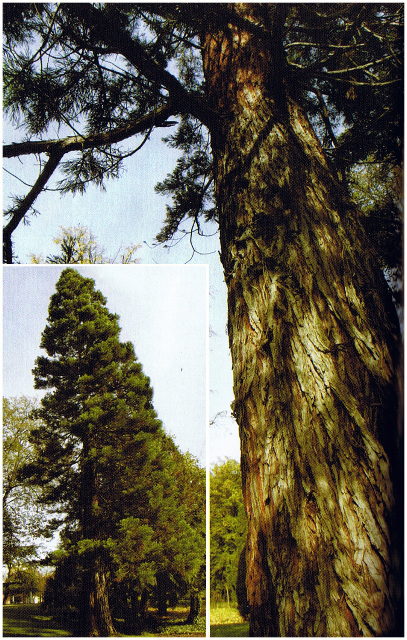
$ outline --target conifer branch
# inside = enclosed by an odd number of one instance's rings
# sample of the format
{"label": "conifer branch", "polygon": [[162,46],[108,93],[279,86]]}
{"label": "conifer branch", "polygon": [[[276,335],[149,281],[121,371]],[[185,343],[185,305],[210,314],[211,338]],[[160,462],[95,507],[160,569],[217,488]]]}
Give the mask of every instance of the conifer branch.
{"label": "conifer branch", "polygon": [[168,91],[171,101],[176,107],[178,113],[190,113],[204,124],[208,125],[216,115],[206,106],[202,97],[187,90],[178,79],[147,54],[142,44],[133,39],[117,20],[116,22],[111,13],[108,20],[103,12],[90,5],[86,18],[89,22],[89,28],[97,29],[98,36],[107,46],[110,52],[123,56],[150,81],[159,83],[162,87]]}
{"label": "conifer branch", "polygon": [[56,169],[63,155],[61,152],[56,152],[50,155],[48,162],[45,165],[37,180],[25,198],[21,200],[15,208],[9,212],[12,216],[10,220],[3,230],[3,261],[8,264],[12,264],[12,246],[11,235],[33,204]]}
{"label": "conifer branch", "polygon": [[3,157],[6,158],[18,157],[24,155],[44,153],[60,153],[64,154],[74,151],[87,149],[115,144],[144,131],[154,126],[162,126],[170,116],[175,115],[176,110],[169,102],[135,121],[126,123],[125,125],[106,131],[86,136],[69,136],[63,139],[59,139],[28,141],[6,145],[3,146]]}

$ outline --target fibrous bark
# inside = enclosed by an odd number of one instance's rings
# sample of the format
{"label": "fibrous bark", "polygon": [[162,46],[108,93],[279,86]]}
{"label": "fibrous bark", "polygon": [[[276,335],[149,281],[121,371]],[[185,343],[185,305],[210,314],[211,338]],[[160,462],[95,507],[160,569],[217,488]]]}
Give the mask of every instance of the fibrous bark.
{"label": "fibrous bark", "polygon": [[233,5],[240,18],[264,27],[271,36],[259,41],[240,21],[221,28],[211,24],[203,38],[206,84],[210,106],[220,114],[218,125],[211,132],[223,264],[228,291],[228,326],[234,378],[234,412],[239,425],[244,498],[249,522],[247,556],[247,581],[251,636],[363,636],[392,634],[396,624],[392,529],[394,500],[388,453],[384,441],[394,433],[397,412],[395,387],[396,330],[386,307],[387,288],[370,252],[355,210],[335,175],[286,78],[279,30],[284,20],[284,5]]}

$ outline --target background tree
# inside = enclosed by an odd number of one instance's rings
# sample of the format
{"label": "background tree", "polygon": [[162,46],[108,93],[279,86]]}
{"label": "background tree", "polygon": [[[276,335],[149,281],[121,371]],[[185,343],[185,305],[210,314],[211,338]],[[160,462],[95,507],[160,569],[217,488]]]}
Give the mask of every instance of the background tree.
{"label": "background tree", "polygon": [[47,536],[47,524],[51,514],[37,502],[40,496],[40,489],[32,487],[19,476],[23,466],[31,462],[34,458],[33,448],[29,441],[32,430],[38,426],[38,421],[31,418],[31,413],[38,403],[34,398],[23,397],[3,398],[3,562],[7,567],[7,576],[4,585],[3,599],[6,599],[12,584],[20,584],[16,577],[19,570],[26,572],[29,562],[39,558],[41,554],[41,543]]}
{"label": "background tree", "polygon": [[[94,287],[94,281],[83,277],[71,268],[62,272],[50,302],[48,323],[42,335],[41,346],[48,355],[38,357],[34,371],[36,388],[50,390],[41,401],[41,406],[33,414],[43,422],[31,434],[36,459],[25,467],[25,476],[42,488],[41,502],[58,506],[64,528],[64,554],[77,555],[81,588],[78,617],[81,635],[109,635],[115,633],[108,598],[108,576],[116,560],[119,579],[131,566],[133,583],[138,579],[141,585],[151,584],[164,562],[168,563],[175,544],[180,546],[173,563],[189,567],[199,553],[193,545],[197,535],[186,523],[186,508],[177,501],[176,488],[168,466],[167,438],[152,406],[152,388],[136,358],[132,343],[120,343],[118,318],[107,310],[105,298]],[[174,529],[166,526],[169,519]]]}
{"label": "background tree", "polygon": [[187,621],[190,625],[197,621],[201,608],[201,594],[206,592],[206,470],[199,467],[196,459],[186,452],[179,462],[175,460],[178,493],[180,502],[183,506],[186,521],[188,525],[194,532],[194,552],[193,562],[185,566],[183,577],[189,587],[190,605]]}
{"label": "background tree", "polygon": [[128,628],[133,631],[142,625],[148,600],[156,599],[159,615],[166,615],[168,600],[175,604],[179,596],[189,591],[193,601],[198,583],[201,566],[205,564],[205,497],[205,472],[189,454],[182,454],[169,436],[164,435],[155,443],[156,455],[149,467],[143,458],[142,476],[136,466],[128,464],[128,473],[120,480],[125,483],[113,493],[120,498],[115,508],[121,515],[119,534],[107,541],[115,563],[113,574],[118,585],[116,593],[126,614]]}
{"label": "background tree", "polygon": [[236,600],[236,589],[239,559],[247,538],[247,522],[243,502],[240,466],[236,461],[228,459],[222,463],[212,467],[210,475],[210,575],[211,599],[214,603],[218,599],[229,603]]}
{"label": "background tree", "polygon": [[[76,152],[74,159],[63,162],[62,191],[82,191],[90,179],[100,185],[107,176],[116,176],[126,153],[114,145],[142,131],[146,142],[152,127],[165,125],[173,115],[182,116],[178,130],[167,139],[183,152],[174,172],[158,189],[174,196],[160,240],[171,238],[184,220],[189,218],[191,231],[201,232],[201,221],[215,219],[219,222],[221,255],[228,292],[229,335],[234,373],[234,412],[240,429],[244,499],[249,521],[247,571],[252,636],[383,635],[400,632],[400,531],[400,439],[397,430],[397,381],[399,326],[381,270],[381,257],[368,240],[360,214],[349,194],[348,175],[352,164],[374,160],[386,168],[399,164],[402,152],[402,74],[403,6],[399,4],[130,4],[42,5],[36,10],[14,8],[5,14],[6,54],[4,69],[6,111],[17,119],[22,116],[29,140],[4,147],[4,157],[48,153],[48,158],[30,192],[7,212],[9,217],[4,233],[6,262],[12,262],[12,234],[66,154]],[[68,126],[65,139],[45,139],[51,125]],[[31,52],[16,46],[28,33],[36,35]],[[202,127],[210,132],[210,149]]]}
{"label": "background tree", "polygon": [[33,263],[38,264],[42,263],[61,264],[96,264],[120,262],[122,264],[136,263],[139,260],[135,257],[135,253],[140,245],[132,245],[124,249],[124,251],[119,250],[114,257],[110,257],[106,254],[106,250],[98,245],[97,240],[93,233],[86,227],[79,225],[80,226],[65,228],[61,227],[61,234],[53,240],[60,248],[60,253],[56,255],[51,255],[44,259],[43,256],[32,254],[31,259]]}

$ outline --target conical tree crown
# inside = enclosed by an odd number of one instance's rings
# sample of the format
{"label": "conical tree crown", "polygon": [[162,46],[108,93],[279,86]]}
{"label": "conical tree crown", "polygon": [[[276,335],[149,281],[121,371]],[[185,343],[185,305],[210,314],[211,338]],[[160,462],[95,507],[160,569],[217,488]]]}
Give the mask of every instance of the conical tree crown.
{"label": "conical tree crown", "polygon": [[[41,346],[48,355],[37,358],[34,373],[36,389],[52,389],[42,400],[36,416],[42,419],[42,426],[32,434],[38,457],[34,470],[36,479],[47,486],[46,495],[49,502],[59,501],[69,506],[73,519],[80,518],[85,500],[83,476],[86,465],[93,467],[93,504],[97,503],[98,521],[109,521],[107,503],[100,498],[113,487],[118,472],[126,476],[126,466],[131,457],[132,474],[139,473],[156,458],[158,443],[154,443],[154,435],[163,430],[151,403],[153,394],[149,378],[143,374],[141,364],[137,361],[132,344],[119,342],[120,329],[117,315],[110,313],[106,307],[106,299],[95,287],[94,280],[81,276],[75,269],[66,269],[62,273],[56,287],[56,292],[51,298],[47,325],[42,334]],[[103,506],[106,503],[106,513],[103,517]]]}

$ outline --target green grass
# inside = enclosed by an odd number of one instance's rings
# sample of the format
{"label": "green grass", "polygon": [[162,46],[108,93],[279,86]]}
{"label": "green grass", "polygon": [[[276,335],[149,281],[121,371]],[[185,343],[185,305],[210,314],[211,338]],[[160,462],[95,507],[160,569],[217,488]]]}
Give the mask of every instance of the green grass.
{"label": "green grass", "polygon": [[210,637],[249,637],[249,623],[247,622],[241,617],[235,604],[219,604],[211,607],[210,616]]}
{"label": "green grass", "polygon": [[210,625],[210,637],[249,637],[249,623],[243,622],[245,623],[237,623],[217,625]]}
{"label": "green grass", "polygon": [[68,630],[60,628],[60,624],[50,615],[43,615],[38,604],[29,604],[25,605],[7,605],[3,606],[3,637],[65,637],[73,635]]}
{"label": "green grass", "polygon": [[[3,637],[62,637],[73,636],[70,631],[60,628],[60,623],[51,616],[44,614],[39,604],[3,606]],[[143,637],[206,637],[206,625],[205,612],[203,611],[197,622],[193,626],[184,622],[188,614],[188,607],[176,607],[168,612],[168,616],[161,620],[157,620],[157,627],[150,631],[146,630],[136,635]],[[118,637],[135,637],[135,634],[127,635],[118,633]]]}
{"label": "green grass", "polygon": [[[206,637],[206,623],[204,618],[200,618],[196,624],[192,625],[188,625],[184,623],[178,624],[162,624],[155,632],[144,631],[139,634],[140,637]],[[126,637],[135,637],[134,635]]]}
{"label": "green grass", "polygon": [[[168,610],[168,614],[161,619],[157,619],[157,626],[153,631],[145,630],[140,632],[137,636],[144,637],[206,637],[206,623],[205,608],[203,607],[200,615],[196,623],[192,625],[185,623],[189,611],[188,607],[180,605]],[[135,637],[134,634],[126,637]],[[154,609],[150,611],[154,614]]]}

